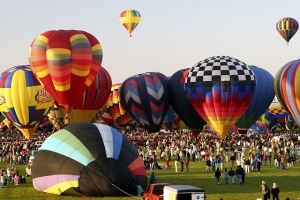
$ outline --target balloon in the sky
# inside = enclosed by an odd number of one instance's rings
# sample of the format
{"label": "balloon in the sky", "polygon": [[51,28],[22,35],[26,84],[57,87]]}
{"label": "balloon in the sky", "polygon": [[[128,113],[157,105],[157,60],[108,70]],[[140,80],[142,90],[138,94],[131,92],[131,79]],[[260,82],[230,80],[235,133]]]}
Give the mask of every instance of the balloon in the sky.
{"label": "balloon in the sky", "polygon": [[[70,124],[77,122],[91,122],[94,116],[95,116],[105,103],[110,93],[112,82],[110,75],[105,68],[101,67],[101,68],[96,75],[94,80],[92,83],[81,96],[80,100],[75,104],[69,116],[70,118]],[[64,109],[62,110],[65,111]],[[63,113],[66,114],[65,112]]]}
{"label": "balloon in the sky", "polygon": [[290,39],[295,35],[299,27],[299,25],[297,21],[295,19],[287,17],[288,18],[283,18],[279,20],[276,24],[276,28],[279,34],[284,38],[287,43],[289,43]]}
{"label": "balloon in the sky", "polygon": [[[120,126],[126,126],[133,120],[123,107],[120,102],[119,91],[121,84],[119,83],[112,85],[106,102],[103,108],[105,109],[104,113],[107,112],[115,122]],[[105,115],[103,119],[105,122]]]}
{"label": "balloon in the sky", "polygon": [[49,121],[57,128],[62,127],[64,122],[64,116],[62,111],[60,110],[63,108],[60,108],[54,103],[50,109],[50,110],[47,115]]}
{"label": "balloon in the sky", "polygon": [[224,138],[231,127],[239,119],[249,106],[253,98],[255,91],[255,77],[253,71],[244,63],[237,59],[226,56],[214,56],[201,61],[191,68],[185,81],[185,89],[189,100],[194,108],[202,118],[214,128],[221,138]]}
{"label": "balloon in the sky", "polygon": [[136,28],[139,23],[141,19],[141,15],[140,14],[137,10],[128,9],[123,11],[122,12],[120,15],[120,21],[122,24],[128,31],[131,38],[133,30]]}
{"label": "balloon in the sky", "polygon": [[256,87],[254,96],[252,102],[244,113],[235,124],[238,128],[242,128],[247,129],[251,127],[264,113],[267,108],[268,108],[275,96],[274,89],[274,79],[272,75],[267,71],[263,69],[256,66],[249,66],[252,71],[254,72],[256,83]]}
{"label": "balloon in the sky", "polygon": [[33,184],[36,189],[48,193],[75,196],[128,196],[128,193],[135,196],[138,184],[144,189],[147,183],[147,178],[144,163],[133,143],[115,129],[106,125],[87,123],[82,122],[69,125],[47,138],[40,148],[34,159],[31,170],[32,172]]}
{"label": "balloon in the sky", "polygon": [[10,121],[22,132],[27,139],[31,138],[40,123],[46,116],[52,105],[54,101],[53,97],[51,96],[39,82],[34,75],[29,66],[25,65],[26,66],[16,66],[9,69],[1,74],[0,81],[0,110],[6,117]]}
{"label": "balloon in the sky", "polygon": [[91,84],[100,68],[102,60],[102,48],[98,40],[92,35],[84,31],[76,30],[52,30],[41,34],[33,41],[29,49],[29,59],[31,68],[36,76],[46,89],[53,97],[58,104],[58,105],[63,107],[70,113],[75,104],[80,101],[80,97]]}
{"label": "balloon in the sky", "polygon": [[169,82],[169,91],[170,103],[176,113],[183,122],[191,129],[203,129],[203,127],[206,123],[195,110],[187,98],[186,93],[184,89],[184,84],[186,77],[189,72],[190,68],[186,69],[183,69],[176,72],[170,77]]}
{"label": "balloon in the sky", "polygon": [[289,62],[280,68],[275,77],[274,84],[274,88],[276,96],[279,102],[285,109],[293,118],[298,125],[300,125],[300,100],[299,102],[300,94],[300,89],[299,91],[300,83],[300,60],[294,60]]}
{"label": "balloon in the sky", "polygon": [[164,74],[157,72],[146,72],[148,73],[139,74],[128,78],[123,82],[121,87],[119,91],[120,99],[121,104],[126,111],[131,115],[131,117],[143,127],[150,132],[156,132],[160,130],[163,120],[170,106],[169,102],[168,87],[168,78]]}

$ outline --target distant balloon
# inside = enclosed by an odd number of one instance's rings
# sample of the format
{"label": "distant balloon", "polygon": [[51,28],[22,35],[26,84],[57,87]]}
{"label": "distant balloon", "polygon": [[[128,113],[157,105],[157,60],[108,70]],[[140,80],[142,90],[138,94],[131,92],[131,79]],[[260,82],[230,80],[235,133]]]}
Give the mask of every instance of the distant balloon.
{"label": "distant balloon", "polygon": [[299,25],[298,23],[295,19],[291,18],[286,17],[288,18],[283,18],[278,21],[276,25],[276,28],[279,34],[285,39],[288,44],[290,40],[290,39],[295,35],[299,27]]}
{"label": "distant balloon", "polygon": [[244,63],[234,58],[227,56],[214,56],[201,61],[191,68],[185,81],[185,89],[189,100],[194,108],[201,117],[214,128],[221,138],[224,138],[232,125],[234,125],[246,110],[252,101],[255,91],[255,77],[253,71]]}
{"label": "distant balloon", "polygon": [[140,14],[137,10],[128,9],[123,11],[122,12],[120,15],[120,21],[122,24],[128,31],[130,35],[130,37],[132,37],[132,33],[135,28],[136,28],[139,23],[141,19],[141,15]]}
{"label": "distant balloon", "polygon": [[30,139],[34,132],[35,132],[39,125],[47,115],[54,101],[53,97],[51,96],[39,82],[34,75],[29,66],[25,65],[23,66],[16,66],[9,69],[1,74],[0,79],[0,110],[10,122],[12,122],[23,134],[27,139]]}
{"label": "distant balloon", "polygon": [[206,123],[195,110],[192,106],[187,97],[186,93],[184,89],[184,84],[186,77],[189,72],[190,68],[187,69],[183,69],[176,72],[170,77],[169,82],[169,91],[170,103],[176,113],[179,117],[184,123],[186,125],[191,129],[203,129],[203,127]]}
{"label": "distant balloon", "polygon": [[250,105],[241,117],[235,124],[238,128],[242,128],[247,129],[249,128],[261,117],[272,102],[275,96],[274,87],[274,79],[272,75],[267,71],[263,69],[256,66],[249,66],[250,68],[254,73],[256,82],[256,86],[255,93]]}
{"label": "distant balloon", "polygon": [[298,125],[300,125],[300,94],[299,90],[300,86],[300,60],[294,60],[289,62],[280,68],[275,77],[274,84],[274,88],[277,99],[284,108],[293,118]]}
{"label": "distant balloon", "polygon": [[146,72],[148,73],[139,74],[128,78],[123,82],[119,92],[121,105],[133,119],[149,132],[157,132],[160,130],[164,117],[165,117],[170,105],[169,103],[168,86],[168,78],[164,74],[157,72]]}
{"label": "distant balloon", "polygon": [[115,129],[106,125],[87,123],[74,123],[49,136],[42,145],[36,155],[33,161],[31,170],[32,174],[32,181],[35,188],[40,191],[53,194],[73,196],[103,197],[104,196],[128,196],[128,193],[132,195],[136,195],[137,185],[140,185],[144,189],[147,184],[147,178],[144,163],[133,143]]}
{"label": "distant balloon", "polygon": [[64,107],[69,114],[74,106],[81,98],[73,98],[76,97],[80,97],[91,84],[100,68],[102,60],[102,48],[98,40],[92,35],[84,31],[76,30],[52,30],[41,34],[33,41],[29,49],[29,56],[30,66],[35,75],[44,86],[47,91],[51,94],[59,106]]}

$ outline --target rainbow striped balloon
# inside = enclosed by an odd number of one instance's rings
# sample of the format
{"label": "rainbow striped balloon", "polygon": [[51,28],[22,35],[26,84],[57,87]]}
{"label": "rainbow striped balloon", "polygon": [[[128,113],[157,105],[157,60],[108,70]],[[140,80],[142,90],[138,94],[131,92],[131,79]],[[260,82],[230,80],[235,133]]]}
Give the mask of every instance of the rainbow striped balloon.
{"label": "rainbow striped balloon", "polygon": [[299,126],[300,124],[300,101],[299,103],[300,91],[299,89],[300,85],[300,60],[294,60],[289,62],[283,66],[281,68],[277,73],[275,77],[274,84],[274,90],[277,98],[280,103],[285,109],[287,111],[291,114],[293,118],[297,123]]}
{"label": "rainbow striped balloon", "polygon": [[128,9],[123,11],[122,12],[120,15],[120,21],[122,24],[128,31],[131,38],[133,30],[136,28],[139,23],[141,19],[141,15],[140,14],[137,10]]}
{"label": "rainbow striped balloon", "polygon": [[102,48],[98,40],[92,35],[84,31],[76,30],[51,30],[39,35],[32,43],[29,49],[29,55],[30,67],[36,76],[44,86],[48,92],[52,95],[57,103],[61,106],[63,106],[69,114],[79,98],[74,98],[82,95],[86,89],[90,86],[101,66],[103,54],[102,52]]}
{"label": "rainbow striped balloon", "polygon": [[294,35],[295,35],[299,27],[299,25],[297,21],[295,19],[287,17],[288,18],[283,18],[279,20],[276,24],[276,28],[279,34],[285,39],[288,44],[290,40]]}

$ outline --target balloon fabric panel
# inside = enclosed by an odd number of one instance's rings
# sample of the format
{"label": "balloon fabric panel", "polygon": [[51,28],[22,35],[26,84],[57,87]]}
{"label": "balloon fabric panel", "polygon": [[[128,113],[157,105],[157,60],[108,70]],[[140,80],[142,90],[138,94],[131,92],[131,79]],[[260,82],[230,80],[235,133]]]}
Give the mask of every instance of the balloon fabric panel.
{"label": "balloon fabric panel", "polygon": [[97,72],[99,71],[102,60],[102,49],[100,44],[95,37],[88,33],[83,31],[73,30],[60,30],[56,31],[49,31],[42,34],[33,41],[29,49],[29,60],[32,69],[36,75],[56,101],[60,105],[64,106],[68,113],[72,110],[77,98],[69,98],[75,96],[81,96],[86,89],[93,81]]}

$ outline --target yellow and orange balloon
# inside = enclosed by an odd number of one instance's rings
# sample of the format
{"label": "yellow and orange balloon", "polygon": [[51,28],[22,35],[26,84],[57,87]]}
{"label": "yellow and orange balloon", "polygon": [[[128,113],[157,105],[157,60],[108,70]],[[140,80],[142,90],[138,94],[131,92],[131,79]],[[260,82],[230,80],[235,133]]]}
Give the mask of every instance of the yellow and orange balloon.
{"label": "yellow and orange balloon", "polygon": [[132,33],[135,28],[136,28],[139,23],[141,19],[141,17],[140,13],[136,10],[131,9],[127,9],[127,10],[122,11],[120,15],[120,21],[122,24],[128,31],[130,35],[130,37],[132,37]]}
{"label": "yellow and orange balloon", "polygon": [[26,66],[16,66],[7,70],[1,74],[0,79],[0,110],[7,119],[15,125],[23,134],[27,139],[31,138],[31,137],[45,117],[49,111],[54,101],[53,97],[51,96],[39,82],[34,75],[29,66],[25,65]]}

